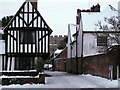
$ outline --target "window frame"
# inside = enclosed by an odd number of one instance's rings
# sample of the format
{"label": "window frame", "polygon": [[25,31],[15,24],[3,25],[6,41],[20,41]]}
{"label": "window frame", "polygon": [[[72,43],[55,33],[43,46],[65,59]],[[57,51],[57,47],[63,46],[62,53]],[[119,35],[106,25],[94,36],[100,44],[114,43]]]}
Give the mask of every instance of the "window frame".
{"label": "window frame", "polygon": [[108,42],[107,36],[97,36],[97,46],[107,46],[107,42]]}
{"label": "window frame", "polygon": [[[20,35],[19,41],[20,41],[20,44],[35,44],[36,41],[36,34],[35,33],[36,33],[36,30],[34,30],[29,28],[28,29],[21,30],[19,31],[19,35]],[[33,36],[30,35],[35,34]],[[31,40],[31,39],[33,39]],[[33,41],[32,41],[33,40]]]}

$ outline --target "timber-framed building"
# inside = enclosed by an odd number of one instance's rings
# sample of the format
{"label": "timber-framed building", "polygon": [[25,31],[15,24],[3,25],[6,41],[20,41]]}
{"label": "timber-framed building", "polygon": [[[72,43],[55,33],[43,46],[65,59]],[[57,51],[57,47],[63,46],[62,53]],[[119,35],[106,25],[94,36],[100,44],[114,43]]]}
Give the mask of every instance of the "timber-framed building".
{"label": "timber-framed building", "polygon": [[34,68],[35,58],[40,57],[42,57],[43,59],[47,59],[45,58],[49,57],[49,37],[52,32],[51,28],[48,26],[46,22],[38,11],[37,8],[37,2],[33,2],[30,0],[26,0],[22,5],[14,16],[8,24],[4,29],[5,41],[5,54],[3,55],[2,62],[3,68],[2,66],[3,71],[6,70],[10,71],[11,70],[33,70]]}

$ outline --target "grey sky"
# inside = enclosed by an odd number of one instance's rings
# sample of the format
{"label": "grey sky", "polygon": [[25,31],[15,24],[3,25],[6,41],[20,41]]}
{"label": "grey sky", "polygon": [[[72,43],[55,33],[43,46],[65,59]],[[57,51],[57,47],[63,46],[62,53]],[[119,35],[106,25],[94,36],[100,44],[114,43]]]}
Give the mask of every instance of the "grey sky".
{"label": "grey sky", "polygon": [[[119,0],[87,0],[38,0],[38,9],[41,14],[44,18],[53,31],[53,35],[57,34],[60,35],[60,34],[65,35],[67,34],[68,30],[67,28],[69,23],[71,23],[75,24],[76,22],[76,12],[78,8],[81,9],[89,9],[92,5],[96,5],[98,2],[101,6],[101,13],[93,14],[88,13],[86,14],[82,14],[84,29],[85,30],[91,30],[95,29],[95,25],[94,25],[97,20],[101,20],[104,16],[111,17],[109,16],[117,15],[117,12],[111,11],[108,5],[110,4],[111,5],[117,9],[118,9],[118,2]],[[25,0],[10,0],[12,1],[6,0],[0,0],[0,18],[2,18],[4,16],[10,15],[14,15],[19,8]]]}

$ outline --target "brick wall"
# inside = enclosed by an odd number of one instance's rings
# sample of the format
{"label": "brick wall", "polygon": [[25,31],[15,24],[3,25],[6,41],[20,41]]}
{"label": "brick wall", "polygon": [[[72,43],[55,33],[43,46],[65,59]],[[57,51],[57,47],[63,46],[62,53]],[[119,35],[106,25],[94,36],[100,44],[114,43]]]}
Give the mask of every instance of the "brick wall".
{"label": "brick wall", "polygon": [[102,55],[91,56],[83,58],[83,73],[87,74],[98,75],[104,77],[109,78],[109,64],[110,66],[109,61],[106,54],[100,54]]}
{"label": "brick wall", "polygon": [[54,70],[57,71],[61,71],[65,72],[66,70],[66,63],[65,59],[58,59],[54,61]]}
{"label": "brick wall", "polygon": [[[53,70],[58,71],[66,71],[66,62],[67,54],[66,56],[67,52],[67,48],[65,48],[57,57],[52,63],[53,63]],[[61,59],[61,57],[62,57],[62,58]]]}
{"label": "brick wall", "polygon": [[[120,56],[119,54],[111,55],[111,53],[107,53],[109,54],[103,54],[91,56],[85,57],[82,59],[82,63],[83,73],[86,74],[90,74],[98,76],[104,77],[109,79],[110,78],[109,74],[110,70],[109,72],[109,66],[112,65],[113,67],[113,79],[116,79],[117,77],[117,72],[116,74],[117,70],[117,66],[119,66],[120,68]],[[76,66],[77,62],[76,64],[76,59],[74,58],[70,59],[65,59],[64,62],[62,61],[64,60],[60,59],[54,62],[54,63],[56,66],[55,69],[56,67],[58,68],[54,70],[62,71],[66,71],[67,72],[76,74],[77,73]],[[78,72],[81,73],[81,58],[78,58]],[[65,61],[66,63],[67,64],[63,64]]]}
{"label": "brick wall", "polygon": [[62,40],[67,37],[66,35],[62,36],[62,35],[57,36],[57,35],[53,36],[50,36],[50,54],[52,54],[57,48],[61,40]]}

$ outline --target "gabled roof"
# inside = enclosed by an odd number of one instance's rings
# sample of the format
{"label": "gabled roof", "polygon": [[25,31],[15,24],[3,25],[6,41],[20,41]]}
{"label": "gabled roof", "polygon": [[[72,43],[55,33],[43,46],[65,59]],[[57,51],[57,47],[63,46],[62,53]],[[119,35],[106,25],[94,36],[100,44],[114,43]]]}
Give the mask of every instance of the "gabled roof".
{"label": "gabled roof", "polygon": [[25,2],[24,2],[17,12],[8,24],[4,29],[6,30],[10,29],[14,30],[12,29],[16,29],[16,30],[20,28],[31,27],[38,28],[42,30],[43,29],[49,31],[51,34],[52,32],[51,28],[47,25],[47,24],[41,15],[35,7],[34,7],[32,2],[28,1],[27,1]]}

